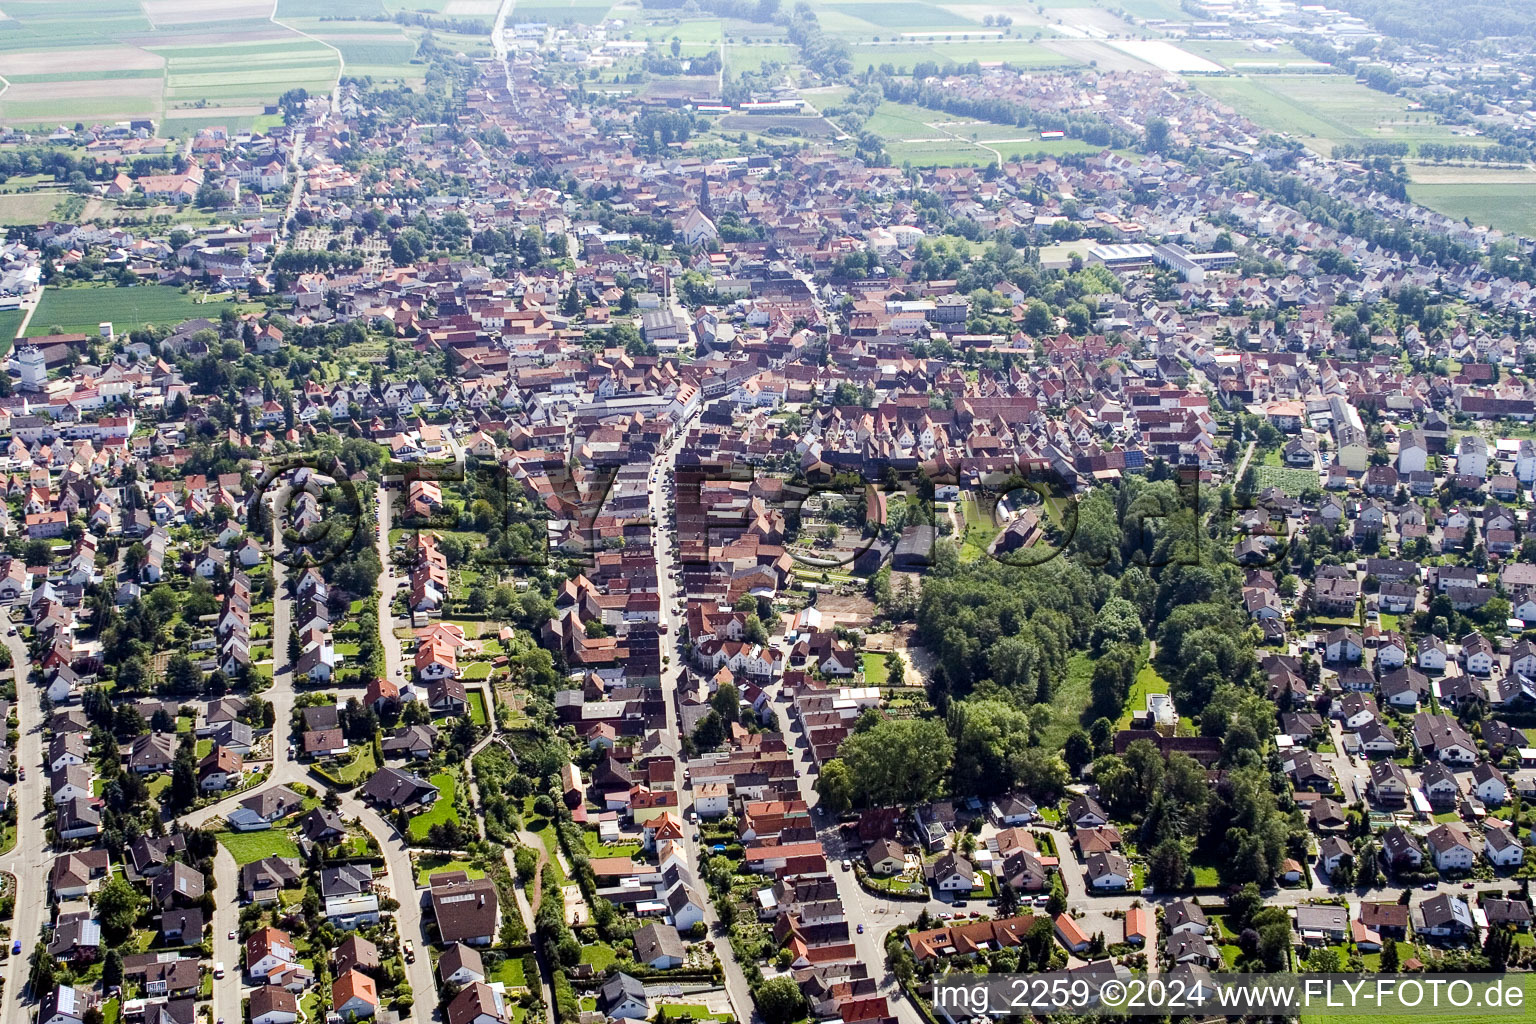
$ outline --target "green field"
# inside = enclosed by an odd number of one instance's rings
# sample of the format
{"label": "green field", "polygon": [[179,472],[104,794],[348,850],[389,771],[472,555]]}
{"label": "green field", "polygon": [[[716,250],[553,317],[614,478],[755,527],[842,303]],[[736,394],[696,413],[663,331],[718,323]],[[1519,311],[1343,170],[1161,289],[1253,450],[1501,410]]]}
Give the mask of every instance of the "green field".
{"label": "green field", "polygon": [[1298,496],[1305,490],[1322,486],[1317,471],[1261,465],[1256,467],[1257,471],[1259,488],[1263,490],[1273,486],[1292,497]]}
{"label": "green field", "polygon": [[216,835],[217,841],[228,850],[240,866],[264,859],[269,856],[298,857],[300,852],[293,840],[284,832],[272,830],[245,833],[233,832],[221,832]]}
{"label": "green field", "polygon": [[1203,56],[1230,69],[1244,70],[1250,73],[1269,68],[1281,68],[1289,64],[1313,64],[1318,63],[1289,44],[1282,43],[1270,50],[1255,50],[1242,40],[1180,40],[1180,47],[1198,55]]}
{"label": "green field", "polygon": [[1508,184],[1469,182],[1460,184],[1409,184],[1409,195],[1414,202],[1452,217],[1469,219],[1474,225],[1484,225],[1529,236],[1536,236],[1536,187],[1529,184]]}
{"label": "green field", "polygon": [[[1075,139],[1041,140],[1035,128],[969,119],[925,107],[888,101],[881,104],[865,123],[865,129],[880,136],[894,165],[910,163],[916,166],[982,165],[1040,153],[1062,154],[1099,152],[1102,148]],[[824,105],[832,105],[832,97],[816,97]]]}
{"label": "green field", "polygon": [[866,684],[872,686],[882,686],[888,682],[889,677],[883,654],[875,652],[865,652],[861,655],[862,667]]}
{"label": "green field", "polygon": [[818,5],[818,13],[828,31],[836,31],[835,25],[827,24],[827,14],[836,14],[868,24],[876,31],[908,31],[958,29],[982,29],[982,25],[938,6],[909,1],[877,4],[839,3]]}
{"label": "green field", "polygon": [[605,19],[613,5],[611,0],[568,0],[564,2],[547,0],[533,4],[516,3],[508,20],[509,24],[530,22],[596,24]]}
{"label": "green field", "polygon": [[940,64],[962,64],[974,60],[984,62],[1002,62],[1023,67],[1048,67],[1069,66],[1075,63],[1072,59],[1036,43],[1013,39],[993,41],[989,39],[971,41],[905,42],[897,45],[881,44],[858,45],[851,47],[850,54],[855,70],[861,71],[870,66],[880,69],[889,64],[897,73],[909,73],[915,64],[923,62],[936,62]]}
{"label": "green field", "polygon": [[[323,93],[331,90],[342,62],[336,51],[270,19],[272,6],[256,0],[225,2],[204,13],[169,0],[157,0],[147,8],[137,0],[22,0],[6,4],[0,28],[0,69],[11,83],[0,98],[0,114],[7,122],[51,126],[62,122],[140,116],[165,121],[167,132],[187,132],[203,123],[197,116],[234,127],[249,127],[284,90],[298,86]],[[402,61],[397,50],[384,54],[359,53],[359,65],[389,67]],[[378,1],[344,2],[346,7],[375,18],[387,13]],[[283,4],[301,15],[313,15],[315,4]],[[201,56],[213,62],[200,73],[194,61]],[[401,28],[391,26],[397,38],[414,47]],[[330,17],[340,4],[325,4]],[[220,46],[219,38],[238,41]]]}
{"label": "green field", "polygon": [[0,193],[0,225],[36,225],[51,219],[57,206],[67,193],[59,190]]}
{"label": "green field", "polygon": [[23,310],[0,311],[0,356],[3,356],[9,352],[13,340],[25,315]]}
{"label": "green field", "polygon": [[1292,75],[1270,74],[1254,77],[1200,78],[1197,87],[1267,129],[1292,134],[1323,155],[1331,155],[1334,145],[1345,142],[1398,141],[1415,145],[1420,142],[1470,141],[1452,134],[1449,128],[1436,122],[1433,113],[1411,110],[1408,100],[1373,90],[1345,76],[1312,74]]}
{"label": "green field", "polygon": [[425,840],[431,827],[436,824],[457,820],[457,810],[454,802],[455,798],[456,785],[454,776],[446,771],[431,775],[430,782],[439,789],[439,797],[428,810],[411,818],[409,822],[409,834],[414,841]]}
{"label": "green field", "polygon": [[727,46],[725,52],[726,67],[733,73],[758,70],[763,64],[773,62],[788,66],[798,60],[798,53],[793,46],[778,44],[738,44]]}
{"label": "green field", "polygon": [[[1517,1013],[1509,1009],[1499,1010],[1474,1006],[1453,1012],[1438,1013],[1418,1012],[1411,1014],[1394,1014],[1384,1011],[1357,1013],[1318,1013],[1300,1015],[1301,1024],[1378,1024],[1383,1021],[1410,1019],[1428,1024],[1503,1024],[1529,1016],[1531,1001],[1536,992],[1536,982],[1530,974],[1509,975],[1504,984],[1518,984],[1523,990],[1525,998],[1523,1006]],[[1400,949],[1411,948],[1408,943],[1400,943]],[[1422,1006],[1430,1006],[1427,998]],[[1379,955],[1373,954],[1376,958],[1379,964]]]}
{"label": "green field", "polygon": [[1040,732],[1040,744],[1048,749],[1059,750],[1073,730],[1084,724],[1081,720],[1092,699],[1091,681],[1096,660],[1084,651],[1071,656],[1068,665],[1067,676],[1055,694],[1050,705],[1052,716],[1050,721]]}
{"label": "green field", "polygon": [[[29,327],[30,334],[41,335],[58,326],[65,333],[95,333],[100,322],[111,321],[119,334],[150,324],[171,326],[192,318],[205,317],[217,320],[228,300],[214,299],[203,303],[204,296],[183,292],[171,286],[148,285],[128,288],[92,286],[47,289]],[[242,310],[252,307],[238,306]]]}

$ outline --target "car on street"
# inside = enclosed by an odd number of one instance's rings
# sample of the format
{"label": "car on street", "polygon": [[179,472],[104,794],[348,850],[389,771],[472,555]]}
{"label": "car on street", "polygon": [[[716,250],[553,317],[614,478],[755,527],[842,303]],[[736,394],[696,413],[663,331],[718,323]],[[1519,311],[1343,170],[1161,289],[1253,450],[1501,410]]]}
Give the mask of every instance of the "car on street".
{"label": "car on street", "polygon": [[865,924],[861,923],[857,925],[857,934],[864,934],[864,925]]}
{"label": "car on street", "polygon": [[408,939],[403,946],[403,954],[407,963],[413,963],[415,959],[415,954],[413,946]]}
{"label": "car on street", "polygon": [[18,778],[22,780],[26,779],[26,770],[24,766],[20,766],[18,770]]}
{"label": "car on street", "polygon": [[1431,883],[1424,883],[1421,887],[1423,891],[1435,891],[1436,887],[1435,883],[1429,882]]}
{"label": "car on street", "polygon": [[1141,896],[1152,896],[1154,893],[1154,889],[1150,886],[1145,886],[1140,891]]}
{"label": "car on street", "polygon": [[227,937],[230,940],[235,940],[238,933],[234,930],[229,930]]}
{"label": "car on street", "polygon": [[842,870],[847,871],[851,870],[851,861],[848,859],[842,859],[840,867],[841,866]]}
{"label": "car on street", "polygon": [[22,944],[20,939],[14,939],[12,945],[12,954],[20,954],[22,950]]}
{"label": "car on street", "polygon": [[226,972],[225,966],[223,962],[216,962],[214,969],[214,978],[223,978]]}

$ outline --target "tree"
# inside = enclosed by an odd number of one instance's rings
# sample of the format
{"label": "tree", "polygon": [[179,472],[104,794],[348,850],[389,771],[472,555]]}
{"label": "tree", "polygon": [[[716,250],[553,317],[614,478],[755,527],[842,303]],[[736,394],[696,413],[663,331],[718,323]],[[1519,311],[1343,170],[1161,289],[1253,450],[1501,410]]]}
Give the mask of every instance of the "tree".
{"label": "tree", "polygon": [[1079,727],[1069,734],[1064,742],[1062,756],[1074,777],[1081,772],[1082,768],[1094,759],[1094,745],[1088,733]]}
{"label": "tree", "polygon": [[1384,974],[1395,973],[1400,969],[1400,957],[1397,945],[1397,941],[1393,938],[1388,938],[1383,944],[1380,957],[1380,972]]}
{"label": "tree", "polygon": [[1329,880],[1336,886],[1342,889],[1347,889],[1354,886],[1356,878],[1356,865],[1353,855],[1345,853],[1340,857],[1337,865]]}
{"label": "tree", "polygon": [[1489,962],[1489,969],[1495,972],[1502,972],[1506,969],[1513,946],[1512,936],[1509,929],[1501,924],[1490,927],[1483,946],[1483,952]]}
{"label": "tree", "polygon": [[692,743],[697,751],[710,751],[718,747],[725,740],[726,732],[724,724],[718,712],[712,710],[701,719],[696,726],[692,735]]}
{"label": "tree", "polygon": [[115,876],[104,884],[98,893],[96,906],[97,916],[104,932],[114,944],[123,940],[131,933],[139,915],[141,898],[137,889],[124,878]]}
{"label": "tree", "polygon": [[758,1010],[766,1024],[789,1024],[806,1015],[806,1004],[804,995],[792,977],[782,976],[765,982],[754,995]]}
{"label": "tree", "polygon": [[943,723],[935,720],[885,719],[863,732],[855,732],[843,741],[838,754],[849,769],[855,800],[870,805],[911,804],[930,798],[938,792],[941,784],[948,776],[954,756],[954,748]]}
{"label": "tree", "polygon": [[29,979],[29,985],[34,997],[41,998],[43,994],[51,991],[55,987],[58,967],[56,960],[48,951],[45,943],[37,942],[29,958],[31,968]]}
{"label": "tree", "polygon": [[1183,844],[1176,839],[1168,838],[1159,843],[1152,851],[1148,859],[1148,874],[1150,883],[1159,891],[1167,891],[1182,888],[1189,871],[1189,860]]}
{"label": "tree", "polygon": [[852,778],[846,763],[840,758],[834,758],[827,761],[821,768],[815,783],[815,788],[820,797],[820,805],[828,811],[836,815],[844,814],[851,806],[853,787]]}
{"label": "tree", "polygon": [[1155,116],[1147,119],[1145,130],[1145,147],[1148,153],[1161,153],[1166,150],[1169,140],[1169,126],[1165,118]]}
{"label": "tree", "polygon": [[719,687],[716,692],[710,699],[711,706],[724,722],[738,722],[740,715],[740,698],[739,693],[735,685],[729,682],[723,682]]}
{"label": "tree", "polygon": [[102,979],[103,986],[107,988],[121,986],[123,979],[123,958],[121,953],[117,948],[112,948],[107,951],[103,962]]}
{"label": "tree", "polygon": [[166,685],[170,692],[177,695],[190,695],[198,692],[202,679],[202,672],[186,654],[178,652],[171,656],[167,663],[165,678]]}
{"label": "tree", "polygon": [[1033,298],[1027,302],[1022,322],[1022,327],[1026,333],[1036,336],[1047,334],[1054,329],[1054,321],[1049,307],[1041,299]]}
{"label": "tree", "polygon": [[1065,912],[1067,905],[1066,891],[1064,883],[1059,872],[1051,874],[1051,889],[1046,906],[1047,914],[1054,917]]}
{"label": "tree", "polygon": [[998,891],[998,917],[1003,918],[1013,917],[1016,913],[1019,905],[1017,893],[1009,883],[1005,881],[1000,884]]}

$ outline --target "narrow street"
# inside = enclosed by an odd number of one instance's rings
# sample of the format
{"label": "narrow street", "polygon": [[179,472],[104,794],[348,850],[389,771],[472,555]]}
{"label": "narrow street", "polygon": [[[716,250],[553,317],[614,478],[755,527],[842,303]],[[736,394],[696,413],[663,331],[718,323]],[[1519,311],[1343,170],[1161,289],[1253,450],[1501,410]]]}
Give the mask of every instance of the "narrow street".
{"label": "narrow street", "polygon": [[[683,670],[678,638],[686,618],[676,610],[685,597],[680,578],[674,580],[672,572],[679,568],[675,534],[670,525],[667,510],[668,489],[676,479],[677,459],[693,419],[680,423],[674,437],[653,464],[654,477],[649,486],[652,535],[656,557],[662,620],[668,625],[668,632],[663,635],[663,652],[671,659],[662,666],[661,683],[665,699],[666,726],[661,735],[662,747],[681,758],[681,743],[676,704],[677,686]],[[725,989],[737,1018],[742,1021],[756,1019],[755,1006],[746,977],[736,959],[718,915],[711,902],[705,905],[705,918],[722,965]],[[687,823],[693,800],[691,787],[684,785],[679,794],[679,810],[690,838],[693,830]],[[702,881],[702,858],[697,842],[684,843],[690,867]]]}
{"label": "narrow street", "polygon": [[[417,1019],[426,1020],[436,1003],[436,990],[428,955],[421,903],[407,848],[400,841],[393,826],[350,792],[341,794],[341,815],[357,819],[383,849],[390,893],[401,905],[395,916],[401,940],[411,940],[420,952],[414,964],[406,964],[406,973],[417,1002]],[[272,703],[275,717],[272,733],[272,771],[264,788],[299,783],[323,790],[324,784],[288,753],[287,736],[296,698],[292,666],[287,660],[288,637],[291,630],[292,602],[287,592],[288,568],[279,557],[273,560],[273,685],[261,695]],[[215,918],[215,960],[221,960],[238,980],[239,944],[226,938],[230,928],[237,927],[238,905],[222,898],[239,892],[233,858],[222,850],[215,862],[216,882],[221,896]],[[215,988],[216,1016],[230,1022],[240,1019],[241,986],[228,978]],[[236,794],[181,817],[183,826],[201,826],[228,813],[251,792]],[[387,608],[381,606],[380,623],[387,663],[392,654],[397,666],[400,658],[399,641],[394,638],[387,619]],[[273,551],[282,552],[281,514],[283,495],[279,493],[273,517]],[[379,534],[387,555],[386,492],[381,490]],[[385,573],[380,582],[380,590],[394,593],[388,576],[389,562],[385,560]],[[42,866],[41,882],[46,883],[48,866]],[[35,761],[41,763],[41,739]]]}
{"label": "narrow street", "polygon": [[19,742],[16,754],[18,766],[28,770],[28,778],[19,781],[12,791],[17,808],[18,833],[16,846],[0,859],[0,869],[15,876],[17,888],[10,935],[21,941],[22,954],[9,956],[0,974],[4,979],[4,1024],[23,1024],[31,1018],[25,990],[29,970],[28,960],[47,914],[47,894],[53,851],[45,841],[46,813],[46,776],[42,767],[44,760],[41,691],[30,682],[30,656],[19,635],[11,634],[7,614],[5,643],[11,655],[16,679]]}

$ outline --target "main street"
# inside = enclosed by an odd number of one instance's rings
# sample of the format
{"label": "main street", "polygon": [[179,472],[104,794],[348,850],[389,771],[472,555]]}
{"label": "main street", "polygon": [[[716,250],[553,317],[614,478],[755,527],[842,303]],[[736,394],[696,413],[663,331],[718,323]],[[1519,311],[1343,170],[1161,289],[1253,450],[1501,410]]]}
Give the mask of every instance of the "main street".
{"label": "main street", "polygon": [[5,1024],[22,1024],[30,1018],[24,992],[29,971],[28,960],[46,916],[48,882],[53,852],[46,840],[47,801],[44,771],[42,691],[30,681],[30,655],[20,637],[12,629],[7,615],[3,624],[6,631],[5,644],[11,655],[16,686],[19,740],[16,764],[29,773],[12,788],[18,823],[17,841],[10,853],[0,857],[0,869],[10,873],[16,880],[15,903],[10,935],[21,941],[22,954],[10,956],[0,971],[4,979],[3,1003]]}
{"label": "main street", "polygon": [[[681,738],[676,703],[677,687],[684,671],[677,641],[686,618],[678,610],[685,598],[675,536],[668,513],[669,494],[675,502],[676,463],[694,418],[681,421],[673,438],[654,461],[649,488],[649,502],[662,620],[668,627],[661,641],[664,654],[661,676],[667,723],[660,737],[663,750],[681,757]],[[725,990],[738,1020],[755,1020],[755,1007],[750,988],[711,901],[705,905],[705,915],[722,967]],[[698,844],[691,841],[693,830],[688,824],[693,804],[691,787],[685,784],[680,788],[679,809],[690,839],[683,844],[689,864],[702,885],[703,858]]]}

